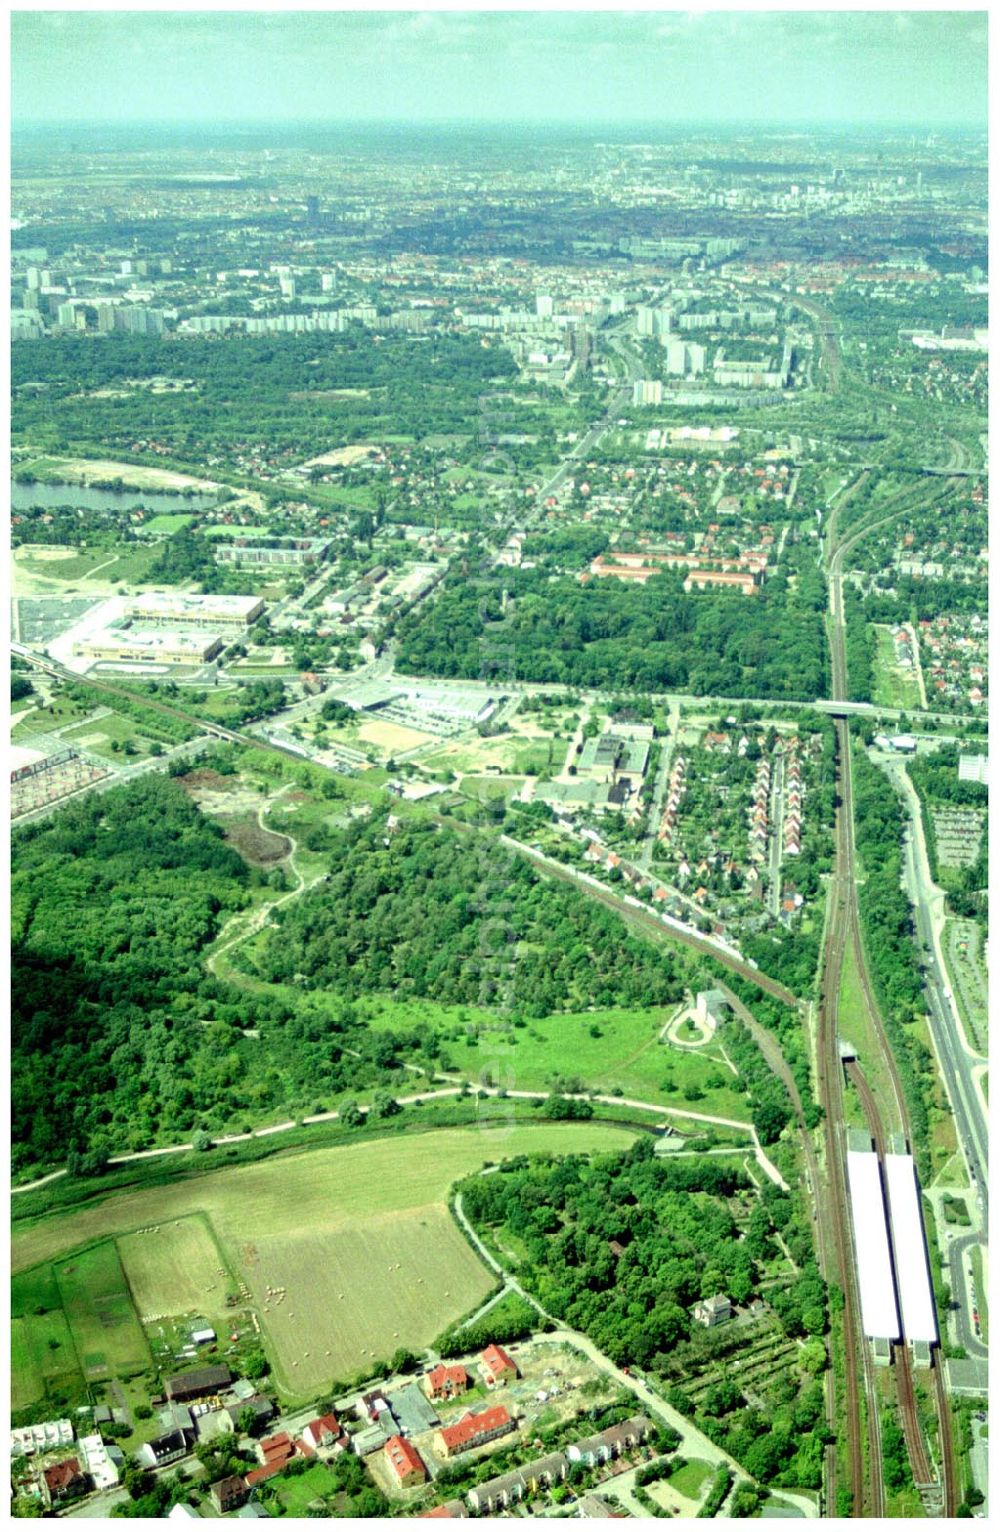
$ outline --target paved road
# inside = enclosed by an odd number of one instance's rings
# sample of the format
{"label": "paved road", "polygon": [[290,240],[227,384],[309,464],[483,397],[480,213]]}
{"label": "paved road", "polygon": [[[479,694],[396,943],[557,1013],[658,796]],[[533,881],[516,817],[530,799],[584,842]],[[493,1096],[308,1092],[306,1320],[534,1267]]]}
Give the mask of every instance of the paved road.
{"label": "paved road", "polygon": [[984,1230],[988,1227],[988,1129],[981,1096],[974,1078],[976,1066],[984,1062],[968,1045],[950,990],[940,940],[940,922],[934,918],[935,897],[940,893],[930,879],[917,796],[903,767],[888,765],[885,770],[903,795],[910,814],[910,826],[904,837],[904,875],[908,893],[915,907],[918,938],[929,952],[924,971],[929,1024],[940,1071],[955,1118],[959,1141],[981,1207]]}
{"label": "paved road", "polygon": [[[975,1230],[963,1233],[954,1232],[941,1216],[937,1220],[939,1242],[947,1258],[952,1307],[949,1316],[954,1326],[956,1340],[972,1358],[985,1360],[988,1356],[988,1348],[975,1332],[972,1316],[976,1303],[970,1269],[970,1258],[972,1250],[983,1242],[983,1235]],[[937,1209],[939,1199],[933,1191],[927,1194]]]}
{"label": "paved road", "polygon": [[635,863],[645,873],[649,872],[662,814],[662,807],[679,730],[680,708],[675,704],[672,709],[673,716],[670,721],[668,734],[660,741],[661,755],[653,792],[648,810],[646,830],[641,848]]}

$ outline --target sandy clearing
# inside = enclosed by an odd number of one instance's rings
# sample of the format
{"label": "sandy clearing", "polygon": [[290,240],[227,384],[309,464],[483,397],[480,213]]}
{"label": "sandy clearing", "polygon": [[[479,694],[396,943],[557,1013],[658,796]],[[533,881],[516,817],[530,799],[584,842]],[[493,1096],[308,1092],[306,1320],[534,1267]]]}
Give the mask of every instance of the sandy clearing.
{"label": "sandy clearing", "polygon": [[70,483],[90,484],[96,479],[120,478],[127,487],[176,489],[191,488],[211,492],[221,487],[217,482],[169,470],[109,461],[64,460],[52,458],[53,467]]}
{"label": "sandy clearing", "polygon": [[380,448],[372,444],[356,444],[337,449],[309,460],[300,466],[310,468],[314,466],[348,466],[378,452]]}
{"label": "sandy clearing", "polygon": [[415,748],[432,740],[435,736],[393,723],[376,721],[363,724],[358,731],[358,738],[364,742],[373,744],[390,752]]}

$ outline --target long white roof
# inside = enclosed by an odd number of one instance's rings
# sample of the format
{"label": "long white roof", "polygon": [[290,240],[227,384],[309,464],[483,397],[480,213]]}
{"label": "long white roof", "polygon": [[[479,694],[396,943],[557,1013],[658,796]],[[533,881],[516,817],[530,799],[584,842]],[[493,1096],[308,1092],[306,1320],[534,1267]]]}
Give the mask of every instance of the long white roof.
{"label": "long white roof", "polygon": [[901,1335],[893,1278],[886,1210],[878,1160],[875,1152],[849,1151],[846,1155],[857,1270],[862,1314],[862,1327],[866,1337],[897,1340]]}
{"label": "long white roof", "polygon": [[925,1234],[914,1162],[911,1155],[887,1154],[885,1158],[886,1182],[904,1336],[907,1340],[933,1343],[938,1340],[938,1329],[925,1241]]}

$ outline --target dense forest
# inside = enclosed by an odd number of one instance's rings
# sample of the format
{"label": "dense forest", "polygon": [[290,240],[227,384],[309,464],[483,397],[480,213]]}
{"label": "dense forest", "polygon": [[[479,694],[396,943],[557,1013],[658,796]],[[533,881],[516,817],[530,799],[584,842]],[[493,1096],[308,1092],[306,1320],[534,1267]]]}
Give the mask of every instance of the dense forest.
{"label": "dense forest", "polygon": [[269,981],[296,982],[304,989],[332,989],[350,998],[372,991],[431,998],[443,1004],[507,1005],[513,1016],[537,1017],[587,1007],[666,1005],[679,999],[682,988],[672,956],[628,934],[618,918],[564,884],[544,880],[521,860],[503,861],[500,877],[490,862],[489,843],[473,832],[462,835],[429,821],[407,820],[388,834],[386,817],[374,816],[336,832],[330,854],[331,872],[323,884],[277,913],[280,923],[255,960],[258,974]]}
{"label": "dense forest", "polygon": [[[748,1213],[739,1196],[751,1187],[745,1172],[722,1160],[677,1160],[655,1157],[650,1139],[640,1139],[627,1151],[588,1160],[580,1157],[510,1161],[495,1174],[470,1178],[460,1186],[465,1211],[481,1229],[523,1253],[518,1278],[554,1317],[587,1333],[618,1365],[639,1365],[670,1383],[680,1350],[700,1354],[708,1342],[689,1312],[693,1304],[720,1291],[742,1305],[758,1293],[764,1265],[776,1253],[775,1234],[781,1229],[793,1243],[800,1271],[788,1284],[768,1285],[767,1298],[784,1333],[807,1341],[802,1354],[824,1367],[821,1338],[827,1325],[826,1290],[812,1259],[808,1231],[793,1235],[791,1200],[770,1184]],[[764,1412],[726,1378],[714,1386],[719,1395],[696,1407],[681,1386],[671,1386],[669,1398],[763,1481],[818,1486],[824,1438],[822,1384],[792,1368]]]}
{"label": "dense forest", "polygon": [[[140,336],[64,337],[53,345],[14,348],[12,355],[12,434],[49,450],[77,451],[100,442],[130,452],[136,440],[153,439],[169,447],[174,458],[196,463],[207,452],[265,441],[273,454],[305,457],[339,443],[375,439],[387,433],[404,433],[418,439],[435,432],[471,432],[478,421],[480,396],[495,381],[508,382],[517,372],[511,356],[499,348],[485,349],[476,336],[374,336],[357,326],[340,333],[231,338],[191,336],[167,340]],[[124,384],[154,376],[192,381],[194,388],[162,394]],[[95,391],[118,387],[121,396],[95,397]],[[517,421],[517,405],[504,406]],[[331,390],[357,391],[331,397]]]}
{"label": "dense forest", "polygon": [[433,1031],[370,1029],[352,1005],[353,996],[377,991],[483,1005],[509,1003],[510,1021],[586,1006],[670,1004],[682,989],[673,957],[629,935],[618,919],[564,885],[544,883],[526,864],[514,861],[492,892],[485,839],[415,822],[389,833],[384,814],[329,834],[330,878],[277,914],[282,923],[263,943],[258,963],[262,977],[287,981],[284,991],[243,990],[217,980],[205,969],[204,954],[226,918],[275,875],[248,867],[174,779],[151,776],[67,806],[49,821],[23,828],[13,839],[13,1167],[68,1160],[78,1170],[96,1170],[108,1155],[195,1133],[214,1134],[274,1112],[311,1112],[329,1107],[332,1096],[400,1084],[406,1060],[432,1067],[441,1045]]}
{"label": "dense forest", "polygon": [[[657,692],[677,690],[703,695],[811,699],[824,695],[826,686],[825,591],[822,578],[806,548],[795,548],[756,596],[746,597],[730,591],[684,593],[682,574],[664,571],[639,587],[604,578],[583,585],[571,576],[554,577],[543,568],[506,571],[481,583],[459,561],[446,578],[440,598],[400,623],[399,669],[448,677],[481,678],[490,647],[512,657],[515,679],[581,686],[617,686]],[[571,565],[579,561],[589,543],[582,541],[568,554]]]}
{"label": "dense forest", "polygon": [[337,995],[305,997],[293,1004],[265,993],[248,994],[213,979],[204,969],[204,951],[230,912],[241,908],[268,874],[248,868],[174,780],[154,775],[67,806],[49,821],[26,827],[14,836],[12,886],[12,1148],[14,1170],[53,1161],[95,1171],[109,1154],[150,1147],[161,1138],[228,1130],[268,1113],[317,1110],[334,1094],[392,1084],[400,1077],[400,1054],[416,1054],[420,1036],[371,1031]]}

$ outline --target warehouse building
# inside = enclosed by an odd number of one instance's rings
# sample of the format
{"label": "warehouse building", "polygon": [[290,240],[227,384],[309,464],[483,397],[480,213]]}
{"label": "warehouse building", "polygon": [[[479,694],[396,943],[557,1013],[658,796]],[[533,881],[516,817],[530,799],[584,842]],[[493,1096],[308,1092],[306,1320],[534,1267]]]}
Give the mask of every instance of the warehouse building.
{"label": "warehouse building", "polygon": [[238,538],[231,541],[221,541],[216,549],[216,561],[221,564],[228,563],[245,566],[273,566],[304,567],[324,560],[330,547],[330,538],[288,538],[255,541]]}
{"label": "warehouse building", "polygon": [[[900,1339],[900,1327],[892,1265],[885,1199],[878,1157],[874,1151],[847,1151],[847,1167],[856,1264],[862,1315],[862,1326],[865,1336],[877,1342],[892,1342]],[[888,1349],[876,1347],[876,1358],[888,1360]]]}
{"label": "warehouse building", "polygon": [[264,601],[256,596],[209,594],[199,595],[169,592],[145,592],[130,599],[125,612],[126,616],[148,626],[162,626],[174,628],[195,626],[206,627],[226,633],[243,631],[258,619],[264,611]]}
{"label": "warehouse building", "polygon": [[74,641],[72,654],[96,660],[119,662],[152,662],[175,665],[197,665],[214,658],[223,647],[223,638],[217,633],[176,632],[166,629],[150,630],[146,628],[121,627],[104,630]]}
{"label": "warehouse building", "polygon": [[930,1361],[930,1348],[938,1342],[938,1327],[929,1267],[924,1226],[914,1160],[910,1154],[888,1153],[884,1160],[895,1265],[899,1291],[903,1336],[913,1349],[916,1361]]}

